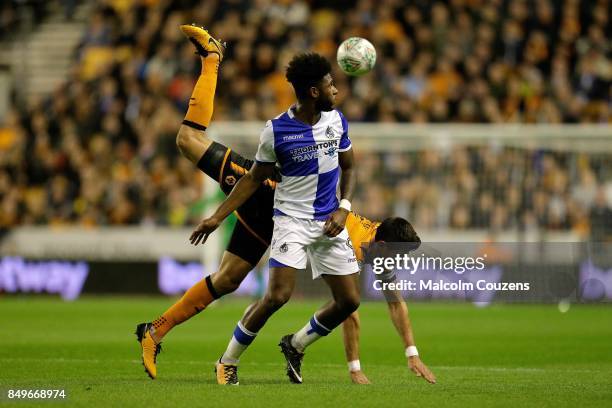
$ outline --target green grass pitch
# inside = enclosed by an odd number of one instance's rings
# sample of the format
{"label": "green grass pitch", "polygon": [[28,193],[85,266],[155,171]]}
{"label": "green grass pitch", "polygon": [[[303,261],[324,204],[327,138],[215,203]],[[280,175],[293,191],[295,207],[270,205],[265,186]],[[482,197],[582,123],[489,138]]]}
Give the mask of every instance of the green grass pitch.
{"label": "green grass pitch", "polygon": [[608,305],[575,305],[566,313],[561,314],[555,305],[496,305],[486,308],[476,308],[468,304],[410,304],[410,311],[421,356],[438,377],[438,384],[430,385],[412,375],[406,367],[402,346],[382,303],[362,304],[362,365],[373,384],[369,386],[352,385],[348,377],[339,330],[308,348],[303,367],[304,385],[289,384],[284,372],[284,361],[276,344],[281,336],[302,326],[321,302],[292,301],[271,319],[242,359],[239,372],[241,385],[237,387],[221,387],[214,384],[213,363],[222,352],[247,302],[238,300],[223,300],[173,331],[166,338],[158,362],[158,379],[153,381],[144,374],[139,357],[140,350],[133,334],[136,323],[154,318],[173,302],[167,298],[147,298],[87,297],[72,303],[44,297],[0,297],[0,405],[27,406],[61,406],[62,402],[9,402],[6,397],[7,389],[66,389],[68,406],[185,406],[189,407],[356,406],[551,406],[610,406],[612,402],[612,308]]}

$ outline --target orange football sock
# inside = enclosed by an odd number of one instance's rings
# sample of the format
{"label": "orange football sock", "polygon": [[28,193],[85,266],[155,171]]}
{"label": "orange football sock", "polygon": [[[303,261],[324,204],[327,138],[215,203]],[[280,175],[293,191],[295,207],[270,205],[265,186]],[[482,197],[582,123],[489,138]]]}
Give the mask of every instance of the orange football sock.
{"label": "orange football sock", "polygon": [[187,320],[205,309],[208,305],[217,298],[211,285],[210,276],[205,279],[201,280],[186,291],[182,298],[173,305],[161,316],[153,321],[154,330],[152,330],[154,339],[159,343],[166,334],[175,326]]}
{"label": "orange football sock", "polygon": [[206,130],[210,123],[212,117],[214,104],[214,98],[217,80],[219,64],[219,59],[218,55],[210,53],[206,58],[201,58],[202,64],[202,69],[193,91],[192,95],[189,102],[189,107],[184,119],[183,124],[201,130]]}

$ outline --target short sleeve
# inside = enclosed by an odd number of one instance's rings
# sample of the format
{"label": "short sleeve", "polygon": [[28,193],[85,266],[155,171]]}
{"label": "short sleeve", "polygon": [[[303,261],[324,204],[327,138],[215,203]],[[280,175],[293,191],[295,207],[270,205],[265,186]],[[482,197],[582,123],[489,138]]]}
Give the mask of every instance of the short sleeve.
{"label": "short sleeve", "polygon": [[272,123],[271,121],[268,121],[260,136],[260,140],[257,152],[255,156],[256,161],[260,162],[269,163],[273,163],[277,161],[276,156],[274,149],[274,135]]}
{"label": "short sleeve", "polygon": [[340,141],[338,150],[339,152],[343,152],[347,151],[352,148],[351,147],[351,143],[350,139],[348,135],[348,123],[346,119],[342,113],[338,111],[341,120],[343,131]]}

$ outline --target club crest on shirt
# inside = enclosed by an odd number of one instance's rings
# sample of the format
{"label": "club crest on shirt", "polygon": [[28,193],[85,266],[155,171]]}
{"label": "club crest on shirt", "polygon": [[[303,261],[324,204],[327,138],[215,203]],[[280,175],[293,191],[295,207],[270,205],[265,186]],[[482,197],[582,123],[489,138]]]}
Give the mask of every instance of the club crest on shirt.
{"label": "club crest on shirt", "polygon": [[335,137],[335,133],[334,129],[330,126],[328,126],[326,130],[325,134],[327,138],[332,139]]}
{"label": "club crest on shirt", "polygon": [[230,175],[225,178],[225,182],[227,185],[232,186],[236,183],[236,178],[234,176]]}
{"label": "club crest on shirt", "polygon": [[280,246],[279,251],[281,253],[286,253],[288,250],[288,244],[286,243],[284,243]]}

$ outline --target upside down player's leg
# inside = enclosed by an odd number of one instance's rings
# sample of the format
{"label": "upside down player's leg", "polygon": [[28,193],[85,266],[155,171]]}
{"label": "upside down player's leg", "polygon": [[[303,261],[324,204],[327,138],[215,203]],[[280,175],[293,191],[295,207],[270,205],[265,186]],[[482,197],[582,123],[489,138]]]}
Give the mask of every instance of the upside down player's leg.
{"label": "upside down player's leg", "polygon": [[[204,137],[204,132],[208,126],[212,117],[214,99],[219,65],[222,59],[224,48],[222,44],[210,36],[206,30],[193,26],[184,25],[179,28],[195,46],[197,51],[201,58],[202,68],[190,100],[189,107],[182,125],[177,136],[177,145],[183,155],[195,163],[204,156],[212,142]],[[213,300],[210,288],[206,281],[201,281],[185,293],[182,299],[167,312],[171,319],[162,316],[156,320],[156,325],[149,323],[138,324],[136,331],[137,338],[142,348],[142,359],[145,371],[153,380],[156,376],[156,358],[161,349],[159,342],[160,338],[171,328],[175,321],[179,322],[189,318],[191,313],[195,314]],[[154,340],[152,332],[157,325],[158,331],[158,341]]]}
{"label": "upside down player's leg", "polygon": [[236,290],[241,283],[254,266],[240,257],[228,251],[225,251],[218,271],[213,273],[195,284],[185,292],[183,296],[160,316],[152,322],[153,327],[150,331],[156,343],[160,343],[166,334],[177,325],[185,321],[204,310],[210,303],[219,298]]}
{"label": "upside down player's leg", "polygon": [[182,297],[159,317],[151,323],[142,323],[137,326],[136,333],[142,348],[142,359],[145,371],[153,380],[157,374],[156,359],[157,355],[161,350],[161,341],[168,332],[177,325],[189,319],[202,311],[212,302],[222,296],[235,290],[253,267],[253,266],[238,256],[226,251],[224,255],[218,272],[212,274],[198,282],[188,289]]}
{"label": "upside down player's leg", "polygon": [[183,156],[190,160],[193,163],[197,165],[199,161],[207,151],[213,142],[206,135],[205,131],[198,130],[186,125],[181,125],[176,139],[177,146]]}
{"label": "upside down player's leg", "polygon": [[[252,214],[255,219],[239,217],[240,221],[235,226],[226,251],[222,258],[219,271],[211,274],[209,278],[198,283],[188,290],[183,297],[154,322],[139,325],[137,332],[143,351],[142,357],[145,368],[150,377],[156,378],[156,358],[162,338],[175,326],[187,320],[204,309],[211,302],[219,297],[234,291],[259,261],[268,248],[271,232],[271,219],[266,222],[257,222],[257,217],[266,220],[264,207],[271,211],[272,189],[267,189],[256,196],[244,209],[245,213]],[[219,143],[210,142],[207,149],[197,163],[198,167],[207,175],[220,182],[221,188],[227,195],[233,187],[229,181],[239,179],[245,168],[250,168],[250,162]],[[218,375],[224,377],[224,373],[231,373],[235,368],[228,366],[217,366]],[[253,223],[250,227],[247,221]]]}
{"label": "upside down player's leg", "polygon": [[222,60],[225,47],[221,43],[210,36],[206,30],[192,25],[182,25],[181,30],[195,46],[197,51],[201,58],[201,73],[196,83],[190,99],[187,113],[177,135],[177,145],[182,154],[196,165],[210,145],[211,141],[204,137],[204,132],[209,125],[212,117],[219,65]]}
{"label": "upside down player's leg", "polygon": [[[155,378],[157,373],[156,358],[161,349],[161,342],[165,335],[177,325],[189,319],[204,310],[210,303],[224,295],[235,291],[247,275],[257,264],[267,249],[267,245],[263,244],[240,223],[235,226],[227,249],[224,253],[219,270],[198,282],[185,292],[183,296],[160,316],[151,323],[140,323],[137,328],[137,335],[142,347],[142,358],[145,370],[151,378]],[[220,376],[226,370],[231,371],[232,367],[222,367],[216,367]]]}
{"label": "upside down player's leg", "polygon": [[[234,291],[257,263],[268,247],[261,242],[261,237],[252,236],[242,224],[237,224],[227,249],[222,259],[219,271],[202,280],[187,290],[183,297],[151,323],[142,323],[137,326],[136,334],[142,347],[142,358],[146,373],[152,378],[156,378],[156,356],[161,350],[161,340],[172,328],[202,311],[205,307],[220,296]],[[215,180],[219,179],[230,151],[225,147],[208,139],[204,131],[209,124],[212,115],[218,68],[222,55],[222,49],[208,42],[209,34],[200,28],[191,26],[182,26],[181,29],[195,45],[202,58],[202,71],[193,92],[185,119],[177,135],[177,145],[182,154]],[[209,53],[204,47],[211,48]]]}
{"label": "upside down player's leg", "polygon": [[196,53],[200,55],[202,64],[201,74],[195,86],[189,103],[189,107],[183,123],[193,128],[204,131],[208,127],[212,117],[214,97],[216,86],[219,65],[223,58],[223,53],[226,47],[221,42],[215,39],[204,29],[193,25],[182,25],[180,28],[184,35],[193,43],[196,48]]}
{"label": "upside down player's leg", "polygon": [[[177,325],[198,313],[214,300],[237,289],[246,276],[257,264],[268,248],[272,229],[271,215],[273,190],[268,186],[254,197],[241,208],[244,218],[238,215],[239,220],[236,224],[226,251],[223,256],[219,271],[211,274],[210,279],[199,282],[187,291],[184,297],[148,326],[142,324],[138,331],[145,334],[139,336],[143,351],[143,361],[147,372],[153,379],[156,374],[155,356],[159,351],[159,343],[167,332]],[[189,141],[190,152],[206,150],[197,162],[197,166],[206,174],[219,182],[222,190],[228,195],[234,184],[250,167],[252,163],[224,146],[193,134],[190,127],[183,126],[191,136]],[[231,381],[232,373],[236,373],[237,367],[221,364],[216,367],[218,377],[227,382],[226,377]],[[201,140],[206,144],[207,148],[202,147]]]}

